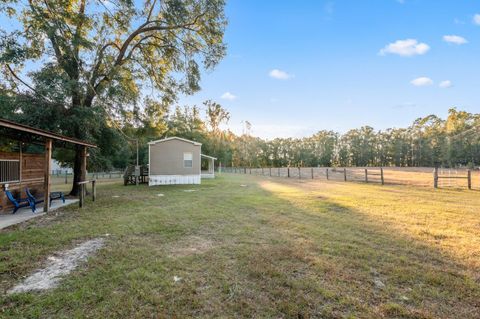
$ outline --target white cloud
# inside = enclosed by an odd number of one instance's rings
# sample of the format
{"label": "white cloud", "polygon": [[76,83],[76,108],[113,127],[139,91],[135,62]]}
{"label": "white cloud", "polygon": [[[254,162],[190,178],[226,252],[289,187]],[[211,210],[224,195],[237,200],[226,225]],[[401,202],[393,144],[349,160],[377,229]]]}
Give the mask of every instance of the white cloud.
{"label": "white cloud", "polygon": [[417,106],[417,104],[412,102],[403,102],[405,103],[401,103],[394,106],[394,108],[402,109],[405,108],[413,108]]}
{"label": "white cloud", "polygon": [[468,41],[464,38],[460,36],[454,35],[445,35],[444,37],[443,35],[443,40],[446,42],[459,45],[468,43]]}
{"label": "white cloud", "polygon": [[428,52],[430,48],[426,43],[420,43],[415,39],[407,39],[403,40],[398,40],[395,42],[389,44],[379,51],[379,55],[393,54],[397,54],[401,56],[405,56],[407,57],[417,55],[422,55]]}
{"label": "white cloud", "polygon": [[475,14],[473,18],[473,23],[477,25],[480,25],[480,14]]}
{"label": "white cloud", "polygon": [[332,1],[330,1],[325,4],[324,9],[327,15],[333,15],[334,11],[334,9],[335,3]]}
{"label": "white cloud", "polygon": [[287,72],[277,69],[274,69],[269,72],[269,76],[273,78],[281,80],[285,80],[289,79],[293,77],[293,75],[287,73]]}
{"label": "white cloud", "polygon": [[222,94],[221,98],[227,100],[232,101],[236,99],[238,97],[233,94],[229,92],[224,92],[226,93]]}
{"label": "white cloud", "polygon": [[420,77],[415,79],[410,82],[412,85],[420,87],[423,86],[429,86],[433,84],[433,80],[427,77]]}
{"label": "white cloud", "polygon": [[441,81],[439,84],[439,87],[442,88],[451,88],[453,85],[451,81],[449,80],[443,80],[445,81]]}

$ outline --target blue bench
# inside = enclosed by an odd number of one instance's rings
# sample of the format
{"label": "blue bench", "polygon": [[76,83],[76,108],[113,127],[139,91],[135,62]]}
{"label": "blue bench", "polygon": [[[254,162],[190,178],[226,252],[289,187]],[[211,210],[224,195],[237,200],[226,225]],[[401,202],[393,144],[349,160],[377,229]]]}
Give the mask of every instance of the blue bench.
{"label": "blue bench", "polygon": [[[44,199],[38,199],[34,196],[31,193],[28,187],[25,188],[25,189],[27,196],[29,200],[32,203],[33,207],[32,209],[35,213],[36,209],[36,204],[43,202],[44,202]],[[63,192],[52,192],[51,191],[49,201],[50,199],[50,206],[52,202],[52,201],[56,199],[61,199],[65,204],[65,198]]]}
{"label": "blue bench", "polygon": [[26,198],[15,198],[11,192],[7,190],[5,192],[7,196],[7,197],[14,206],[14,208],[12,214],[15,214],[18,210],[19,209],[23,207],[27,207],[30,206],[32,210],[32,212],[35,212],[35,204],[31,202],[31,201],[28,197]]}

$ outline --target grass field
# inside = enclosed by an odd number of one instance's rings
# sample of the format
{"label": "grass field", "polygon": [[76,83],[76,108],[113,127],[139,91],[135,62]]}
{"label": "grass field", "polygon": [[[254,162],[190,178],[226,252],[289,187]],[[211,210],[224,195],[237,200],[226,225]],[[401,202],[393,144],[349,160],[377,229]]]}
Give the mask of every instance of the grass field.
{"label": "grass field", "polygon": [[[422,187],[301,180],[225,174],[214,180],[204,181],[201,186],[124,187],[119,181],[100,184],[95,205],[89,201],[82,211],[73,205],[61,211],[0,232],[0,317],[11,318],[87,317],[96,318],[218,317],[297,318],[478,318],[480,311],[480,195],[478,191],[434,189]],[[4,295],[6,291],[25,276],[45,264],[47,256],[89,239],[105,236],[107,245],[62,282],[58,288],[47,292]]]}

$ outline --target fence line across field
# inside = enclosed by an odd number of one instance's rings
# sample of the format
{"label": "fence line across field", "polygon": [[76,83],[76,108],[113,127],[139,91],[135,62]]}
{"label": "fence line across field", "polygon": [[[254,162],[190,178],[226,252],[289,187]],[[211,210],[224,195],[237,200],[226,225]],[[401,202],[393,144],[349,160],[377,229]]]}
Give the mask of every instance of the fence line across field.
{"label": "fence line across field", "polygon": [[478,170],[462,169],[448,169],[420,168],[388,167],[284,167],[260,167],[256,168],[248,167],[221,167],[220,171],[228,173],[247,174],[264,176],[294,178],[299,179],[319,179],[343,181],[352,181],[369,183],[388,184],[402,184],[424,186],[428,186],[438,188],[445,188],[450,187],[474,189],[480,190],[480,174]]}
{"label": "fence line across field", "polygon": [[[117,171],[95,172],[91,172],[87,173],[87,178],[96,179],[96,180],[103,179],[114,179],[123,178],[123,171],[119,171],[115,170]],[[73,173],[71,172],[66,171],[62,172],[60,171],[54,172],[56,173],[51,174],[52,177],[61,178],[63,179],[65,184],[67,184],[71,181],[73,180]]]}

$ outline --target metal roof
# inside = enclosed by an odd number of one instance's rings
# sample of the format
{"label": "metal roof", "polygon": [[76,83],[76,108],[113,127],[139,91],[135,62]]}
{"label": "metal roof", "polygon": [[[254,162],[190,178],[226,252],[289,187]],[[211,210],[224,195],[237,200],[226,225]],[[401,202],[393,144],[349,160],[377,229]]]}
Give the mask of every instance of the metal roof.
{"label": "metal roof", "polygon": [[[0,118],[0,128],[4,128],[12,131],[19,132],[54,140],[59,141],[95,148],[97,147],[97,145],[84,141],[55,133],[36,128],[22,124],[3,119]],[[6,136],[15,139],[21,139],[21,136],[14,136],[11,134]]]}
{"label": "metal roof", "polygon": [[216,160],[218,159],[216,157],[208,156],[210,155],[201,154],[201,158],[202,157],[208,158]]}
{"label": "metal roof", "polygon": [[159,143],[164,142],[171,140],[175,140],[174,139],[186,142],[191,143],[197,146],[201,146],[202,144],[198,142],[193,141],[186,139],[178,137],[169,137],[164,139],[152,141],[147,144],[151,145]]}

